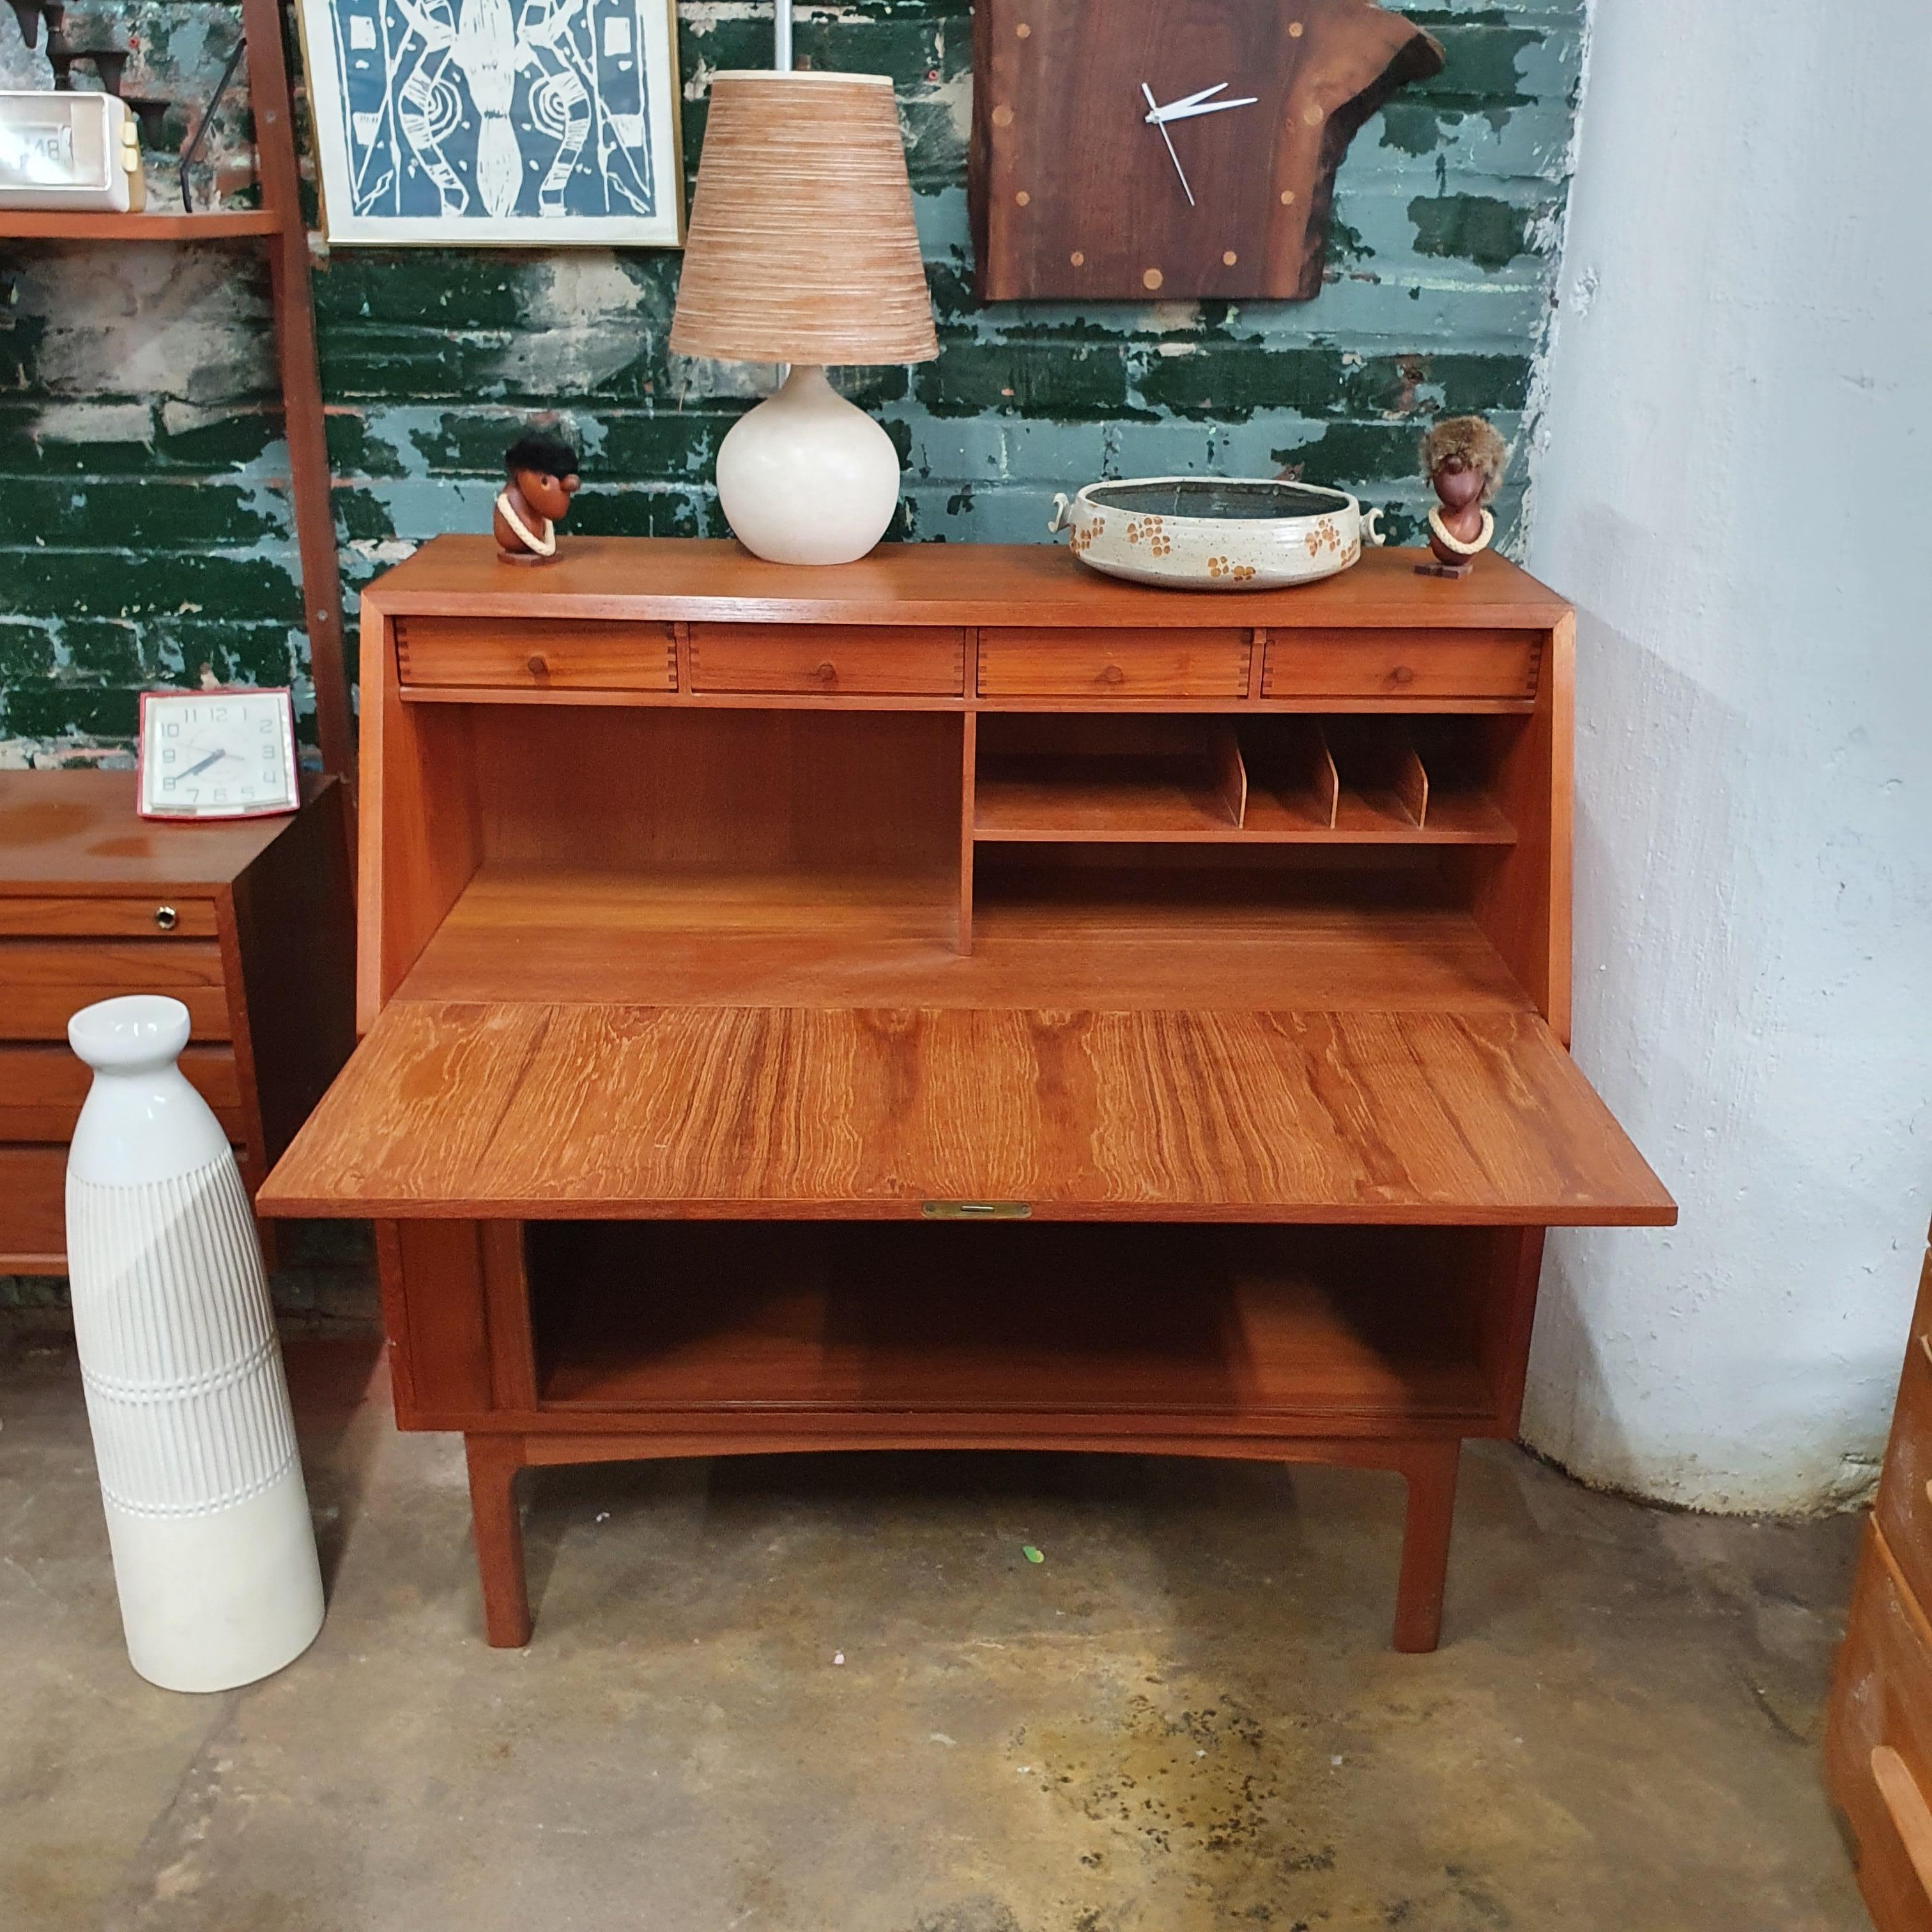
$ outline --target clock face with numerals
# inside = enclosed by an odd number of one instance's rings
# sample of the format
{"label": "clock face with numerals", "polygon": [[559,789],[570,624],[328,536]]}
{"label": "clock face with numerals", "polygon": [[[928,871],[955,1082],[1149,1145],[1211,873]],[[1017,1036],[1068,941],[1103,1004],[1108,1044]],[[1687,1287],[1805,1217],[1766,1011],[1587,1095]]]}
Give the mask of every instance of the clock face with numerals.
{"label": "clock face with numerals", "polygon": [[970,177],[978,291],[982,299],[1264,298],[1306,299],[1319,292],[1334,176],[1355,132],[1397,86],[1440,68],[1442,47],[1409,20],[1366,0],[975,0],[975,104]]}
{"label": "clock face with numerals", "polygon": [[290,694],[286,689],[242,688],[142,694],[139,755],[140,812],[148,818],[232,818],[292,812],[299,804],[299,778]]}

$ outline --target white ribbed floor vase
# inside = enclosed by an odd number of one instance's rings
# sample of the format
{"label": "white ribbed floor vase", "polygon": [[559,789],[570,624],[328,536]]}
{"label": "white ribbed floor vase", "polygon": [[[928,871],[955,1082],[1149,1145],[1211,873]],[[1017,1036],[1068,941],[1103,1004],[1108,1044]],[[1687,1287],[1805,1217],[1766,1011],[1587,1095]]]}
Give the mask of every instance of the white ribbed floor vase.
{"label": "white ribbed floor vase", "polygon": [[281,1668],[305,1650],[320,1630],[324,1608],[316,1552],[258,1241],[233,1154],[218,1121],[175,1064],[190,1032],[188,1008],[172,998],[134,995],[87,1006],[68,1022],[69,1042],[94,1072],[70,1145],[65,1213],[74,1324],[129,1658],[140,1676],[170,1690],[211,1692],[249,1683]]}

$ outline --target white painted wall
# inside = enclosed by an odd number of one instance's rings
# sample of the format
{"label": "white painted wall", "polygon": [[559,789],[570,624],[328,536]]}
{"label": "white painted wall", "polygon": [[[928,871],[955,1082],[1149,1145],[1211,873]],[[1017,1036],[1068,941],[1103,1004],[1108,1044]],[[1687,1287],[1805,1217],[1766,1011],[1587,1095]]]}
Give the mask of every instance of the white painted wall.
{"label": "white painted wall", "polygon": [[1744,1510],[1815,1507],[1862,1488],[1883,1441],[1927,1230],[1932,1139],[1932,196],[1925,164],[1924,93],[1932,67],[1932,9],[1922,0],[1605,0],[1597,10],[1535,483],[1530,567],[1580,605],[1576,1052],[1682,1204],[1679,1228],[1554,1235],[1533,1354],[1526,1437],[1585,1479],[1702,1508]]}

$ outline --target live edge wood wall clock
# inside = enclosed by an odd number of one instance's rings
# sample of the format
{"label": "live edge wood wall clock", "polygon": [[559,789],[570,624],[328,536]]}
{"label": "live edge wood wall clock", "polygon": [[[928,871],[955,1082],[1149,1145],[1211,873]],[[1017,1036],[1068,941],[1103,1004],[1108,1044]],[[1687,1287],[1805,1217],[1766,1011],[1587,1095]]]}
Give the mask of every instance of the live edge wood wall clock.
{"label": "live edge wood wall clock", "polygon": [[979,293],[982,299],[1259,298],[1306,300],[1319,292],[1334,175],[1357,130],[1400,86],[1440,69],[1442,48],[1412,21],[1365,0],[975,0],[975,97],[970,173]]}

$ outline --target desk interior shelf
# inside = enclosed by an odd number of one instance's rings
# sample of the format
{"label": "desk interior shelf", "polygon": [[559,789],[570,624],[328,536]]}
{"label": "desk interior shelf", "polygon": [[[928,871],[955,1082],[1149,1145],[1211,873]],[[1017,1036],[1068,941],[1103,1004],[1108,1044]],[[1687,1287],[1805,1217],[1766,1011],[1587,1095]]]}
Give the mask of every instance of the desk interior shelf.
{"label": "desk interior shelf", "polygon": [[1496,1400],[1484,1360],[1480,1262],[1489,1236],[1466,1231],[1449,1250],[1406,1230],[824,1225],[780,1232],[759,1224],[581,1223],[532,1226],[527,1260],[538,1401],[545,1409],[763,1412],[793,1427],[830,1415],[986,1430],[1077,1412],[1101,1427],[1142,1417],[1159,1428],[1229,1432],[1287,1418],[1316,1430],[1480,1419]]}

